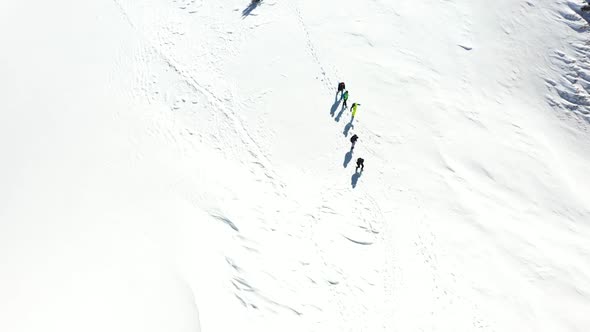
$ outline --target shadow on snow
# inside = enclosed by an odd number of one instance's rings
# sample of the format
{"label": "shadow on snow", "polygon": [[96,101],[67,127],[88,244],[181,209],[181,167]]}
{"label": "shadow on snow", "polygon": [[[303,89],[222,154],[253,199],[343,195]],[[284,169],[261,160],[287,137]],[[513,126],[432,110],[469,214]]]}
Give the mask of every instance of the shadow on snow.
{"label": "shadow on snow", "polygon": [[352,159],[353,152],[354,151],[350,150],[345,155],[343,166],[345,168],[346,168]]}
{"label": "shadow on snow", "polygon": [[346,124],[346,125],[343,132],[344,136],[347,137],[350,130],[355,127],[354,126],[353,123],[354,117],[351,116],[350,122]]}
{"label": "shadow on snow", "polygon": [[352,176],[351,181],[352,188],[355,188],[358,182],[358,181],[362,174],[362,169],[360,172],[356,171],[355,172]]}
{"label": "shadow on snow", "polygon": [[257,8],[259,6],[260,2],[261,1],[252,1],[249,5],[249,6],[245,8],[242,12],[242,18],[244,18],[251,15],[253,10]]}
{"label": "shadow on snow", "polygon": [[[340,99],[336,99],[334,103],[331,108],[330,113],[330,114],[333,118],[335,114],[337,109],[338,109],[338,107],[340,103]],[[338,121],[337,119],[336,121]]]}
{"label": "shadow on snow", "polygon": [[335,120],[337,122],[339,122],[341,117],[342,117],[343,114],[345,109],[347,108],[344,107],[344,103],[340,111],[336,117]]}

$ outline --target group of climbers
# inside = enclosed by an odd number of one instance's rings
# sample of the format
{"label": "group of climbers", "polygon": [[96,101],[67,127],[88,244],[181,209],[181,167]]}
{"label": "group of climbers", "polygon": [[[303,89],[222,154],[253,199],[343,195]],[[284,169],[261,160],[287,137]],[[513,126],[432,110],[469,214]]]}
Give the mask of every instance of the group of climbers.
{"label": "group of climbers", "polygon": [[[343,108],[346,109],[348,108],[347,102],[349,97],[349,93],[344,82],[340,82],[338,85],[337,95],[340,94],[340,96],[343,101]],[[357,158],[357,166],[354,172],[358,172],[359,167],[362,173],[364,166],[364,158]],[[360,105],[359,103],[353,103],[351,107],[351,111],[352,119],[356,116],[357,110]],[[352,145],[350,151],[352,153],[354,149],[356,142],[359,137],[355,133],[350,140]]]}
{"label": "group of climbers", "polygon": [[[349,93],[346,89],[345,83],[341,81],[338,85],[338,87],[337,96],[340,92],[340,96],[343,101],[343,109],[347,109],[349,107],[348,106],[347,102],[349,97]],[[353,119],[356,115],[357,109],[360,104],[358,103],[353,103],[351,109]]]}

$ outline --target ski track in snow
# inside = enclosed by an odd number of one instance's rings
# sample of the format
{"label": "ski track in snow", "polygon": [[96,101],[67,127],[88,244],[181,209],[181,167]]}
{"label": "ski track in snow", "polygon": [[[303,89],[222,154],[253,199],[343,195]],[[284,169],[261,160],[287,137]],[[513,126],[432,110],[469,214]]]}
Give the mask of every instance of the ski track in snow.
{"label": "ski track in snow", "polygon": [[[339,191],[326,190],[323,202],[318,209],[317,218],[310,214],[312,220],[307,228],[307,237],[315,239],[317,235],[336,231],[336,229],[348,229],[351,233],[340,233],[341,239],[333,240],[327,240],[321,237],[313,242],[324,268],[331,270],[329,282],[333,300],[334,310],[338,311],[343,324],[339,325],[339,330],[364,330],[373,325],[359,326],[351,317],[360,315],[381,314],[381,318],[389,315],[383,312],[382,305],[394,296],[393,291],[390,287],[395,282],[389,278],[396,275],[392,264],[396,262],[394,249],[383,245],[384,235],[380,234],[379,229],[384,227],[385,221],[378,203],[366,192],[359,190],[361,193],[356,200],[353,211],[345,212],[350,209],[337,201],[343,201],[342,195],[347,196],[351,194],[349,190]],[[340,266],[327,263],[335,260],[333,255],[326,254],[327,247],[335,245],[333,241],[340,241],[344,238],[354,246],[370,246],[377,242],[382,244],[370,250],[369,256],[381,258],[372,266],[372,270],[377,273],[382,269],[387,270],[382,275],[384,279],[379,283],[374,284],[370,283],[365,286],[381,294],[376,302],[370,303],[363,299],[375,298],[367,295],[366,290],[356,288],[353,282],[346,281],[353,276],[359,279],[364,272],[348,270]],[[296,2],[289,2],[292,11],[296,17],[305,36],[306,48],[318,69],[318,78],[323,84],[328,96],[332,96],[337,82],[332,78],[340,76],[336,70],[328,71],[320,59],[319,53],[314,44],[312,36],[305,22],[304,17]],[[371,153],[374,160],[378,160],[377,154],[370,146],[379,144],[380,135],[357,124],[355,131],[363,136],[367,146],[366,150]],[[318,230],[317,225],[329,223],[331,219],[337,220],[346,215],[352,215],[359,219],[357,225],[344,225],[340,222],[334,222],[334,227],[330,227],[326,230]],[[383,298],[383,294],[390,295]],[[360,248],[354,250],[367,250]],[[361,297],[358,293],[366,295]],[[368,201],[370,206],[365,206]]]}
{"label": "ski track in snow", "polygon": [[[157,133],[175,141],[177,136],[182,139],[192,139],[192,134],[197,132],[201,142],[215,147],[230,158],[249,162],[245,165],[263,182],[271,184],[274,188],[274,193],[270,196],[278,197],[285,196],[281,189],[283,185],[274,173],[264,152],[249,134],[241,120],[234,110],[243,106],[233,101],[234,96],[220,97],[193,77],[192,70],[186,69],[170,55],[175,44],[174,40],[184,35],[181,29],[173,29],[165,25],[156,34],[157,38],[152,39],[140,31],[133,22],[131,17],[118,3],[124,17],[143,39],[146,46],[138,52],[136,64],[139,68],[140,98],[146,98],[152,102],[170,104],[170,110],[184,117],[198,117],[196,125],[186,128],[189,136],[178,133],[163,132],[159,125],[155,129]],[[262,311],[272,314],[283,311],[299,316],[303,314],[293,306],[281,303],[281,299],[273,299],[266,295],[264,289],[260,289],[249,281],[249,268],[242,268],[229,257],[228,263],[234,271],[231,284],[234,289],[236,299],[249,310]],[[245,253],[251,256],[261,255],[256,243],[250,243],[246,235],[240,234],[238,226],[225,216],[214,214],[214,218],[229,226],[234,231],[239,234],[233,237],[238,242],[243,242],[243,249],[235,253],[242,257]],[[225,40],[224,49],[230,53],[232,48],[231,40]],[[241,39],[240,35],[233,28],[232,38]],[[215,60],[209,62],[210,68],[215,68]],[[190,125],[195,120],[187,120]],[[232,151],[225,151],[229,147]]]}
{"label": "ski track in snow", "polygon": [[[230,147],[234,147],[230,154],[237,156],[239,160],[250,160],[249,165],[253,174],[261,177],[261,181],[267,181],[275,186],[278,194],[282,184],[276,180],[277,176],[273,172],[268,160],[262,152],[260,147],[248,133],[243,122],[234,110],[237,106],[231,96],[225,97],[218,97],[216,93],[198,82],[190,71],[174,59],[169,50],[173,48],[174,44],[173,40],[178,36],[184,35],[183,31],[164,25],[157,34],[158,38],[154,41],[147,37],[137,28],[132,19],[119,1],[114,0],[122,15],[137,32],[140,37],[145,41],[146,49],[141,51],[138,60],[138,64],[144,64],[144,71],[139,71],[143,76],[153,60],[159,60],[166,68],[162,70],[166,72],[171,71],[182,81],[175,83],[175,91],[168,92],[166,98],[174,99],[171,107],[173,111],[180,111],[181,107],[186,112],[190,112],[196,116],[201,117],[204,112],[209,117],[208,121],[213,123],[206,127],[201,127],[197,130],[187,128],[188,132],[197,131],[202,138],[207,137],[203,132],[213,129],[218,131],[210,134],[214,141],[210,142],[219,149]],[[153,89],[153,85],[157,83],[157,74],[148,78],[144,77],[140,83],[147,99],[152,100],[161,94]],[[196,3],[195,1],[189,1],[180,6],[183,10]],[[245,146],[248,153],[244,156],[241,148],[236,150],[236,146]],[[226,144],[226,141],[237,140],[236,144]],[[170,103],[171,99],[162,101]],[[224,43],[229,50],[228,43]],[[230,132],[232,137],[227,137]]]}
{"label": "ski track in snow", "polygon": [[[251,267],[244,267],[228,256],[228,263],[233,271],[232,283],[236,299],[249,310],[264,311],[273,314],[282,311],[302,317],[313,311],[338,313],[340,322],[327,322],[338,326],[338,330],[346,330],[353,326],[363,331],[371,325],[361,326],[351,317],[381,314],[384,318],[392,314],[383,310],[381,301],[389,303],[405,285],[397,266],[396,247],[385,239],[393,239],[395,230],[387,223],[379,205],[369,194],[358,188],[355,192],[333,188],[324,190],[322,201],[314,213],[308,214],[309,220],[302,220],[299,237],[311,242],[318,260],[306,263],[306,268],[319,268],[330,298],[329,303],[297,304],[291,305],[265,295],[265,286],[258,287],[249,281]],[[259,180],[272,186],[277,197],[285,197],[284,185],[273,169],[265,151],[249,133],[249,129],[236,111],[259,96],[240,101],[231,93],[230,84],[224,81],[225,91],[213,91],[210,84],[200,84],[198,70],[186,67],[174,55],[175,44],[184,41],[185,29],[182,23],[164,23],[155,34],[141,30],[119,1],[114,0],[124,17],[144,41],[144,49],[138,51],[137,62],[142,99],[170,104],[171,111],[182,114],[182,118],[197,117],[199,121],[188,120],[187,133],[197,133],[201,142],[214,146],[221,152],[242,161],[249,160],[246,165]],[[445,307],[457,301],[472,306],[472,328],[489,330],[490,324],[478,314],[479,310],[470,300],[454,292],[453,288],[459,281],[455,274],[440,271],[436,234],[425,220],[433,217],[425,215],[415,223],[413,244],[430,279],[433,316],[445,312]],[[571,111],[588,121],[590,75],[586,45],[575,45],[576,59],[558,50],[552,57],[553,61],[567,72],[559,83],[547,79],[548,88],[555,90],[561,101],[548,97],[550,103]],[[326,95],[331,96],[339,78],[338,70],[325,65],[297,2],[286,3],[305,37],[306,51],[317,68],[317,79],[321,81]],[[199,55],[207,64],[205,69],[215,73],[222,60],[215,56],[216,51],[222,49],[229,54],[236,54],[235,42],[247,38],[238,26],[219,26],[223,23],[205,22],[220,36],[222,47],[211,45],[211,49]],[[339,264],[334,247],[350,248],[378,258],[372,267],[376,278],[371,282],[358,283],[365,272],[355,271],[350,266],[358,266],[362,261],[353,261],[351,265]],[[360,133],[374,162],[380,159],[377,150],[383,139],[389,139],[368,128],[356,124],[355,132]],[[587,24],[577,6],[570,3],[571,12],[561,12],[564,22],[578,33],[588,34]],[[472,51],[471,18],[462,12],[463,26],[460,47],[467,51]],[[192,16],[205,6],[203,2],[189,1],[174,1],[179,8]],[[253,256],[263,255],[249,239],[246,233],[235,237]],[[472,108],[465,116],[479,126],[483,126],[477,108]],[[171,140],[192,139],[182,133],[158,132]],[[213,216],[239,234],[239,227],[225,216]],[[353,209],[338,202],[346,195],[356,195]],[[507,34],[520,24],[518,20],[501,22]],[[340,222],[344,215],[355,215],[356,224],[344,224]],[[466,72],[463,82],[463,90],[469,90],[468,75],[474,74]],[[382,10],[396,13],[393,9],[375,1]],[[312,290],[321,281],[309,276]],[[504,84],[507,92],[513,87],[513,83],[507,80]],[[416,195],[413,202],[420,211],[422,205]],[[381,293],[378,297],[362,295],[370,291]],[[258,137],[270,137],[270,133],[261,133]],[[415,57],[415,61],[426,67],[420,58]],[[291,233],[294,229],[284,228],[282,232]],[[285,281],[289,287],[294,287],[293,281]],[[256,29],[260,24],[254,24],[247,29]],[[515,72],[513,82],[517,81],[519,73]],[[270,273],[272,283],[279,283]],[[403,136],[398,144],[405,142]],[[280,218],[281,212],[273,217]]]}
{"label": "ski track in snow", "polygon": [[[396,290],[405,286],[395,279],[400,276],[392,262],[396,262],[394,247],[378,245],[384,241],[384,237],[391,238],[391,233],[380,234],[380,228],[390,233],[395,230],[383,226],[385,222],[378,203],[363,191],[357,188],[358,196],[353,210],[337,202],[344,195],[351,195],[350,191],[326,191],[322,203],[304,224],[302,238],[312,239],[316,254],[320,261],[311,265],[321,264],[331,301],[322,306],[316,304],[309,308],[320,308],[324,312],[338,312],[340,323],[333,322],[342,330],[355,326],[362,331],[368,326],[360,326],[352,317],[369,315],[373,312],[380,312],[380,302],[370,303],[368,299],[382,299],[382,297],[364,296],[369,288],[386,295],[388,299],[396,297]],[[272,185],[277,196],[286,197],[281,189],[282,185],[261,148],[249,134],[245,125],[235,111],[248,101],[239,104],[227,89],[224,97],[199,82],[192,70],[185,68],[173,55],[176,38],[180,42],[185,34],[181,25],[163,25],[156,34],[157,38],[143,37],[147,45],[137,63],[144,63],[142,75],[157,61],[165,67],[143,78],[141,83],[145,98],[171,104],[171,110],[175,112],[186,112],[188,116],[198,116],[207,126],[198,125],[187,130],[199,133],[200,138],[221,150],[230,147],[244,146],[248,154],[237,148],[224,152],[240,160],[249,160],[248,166],[261,180]],[[458,283],[454,274],[441,274],[437,256],[436,237],[424,217],[417,221],[414,243],[416,252],[421,256],[430,276],[431,296],[437,300],[433,308],[436,312],[444,312],[446,304],[459,301],[459,296],[446,286]],[[263,310],[274,314],[282,310],[300,316],[308,311],[304,308],[299,309],[266,296],[263,285],[260,289],[249,281],[248,267],[243,267],[228,257],[228,263],[235,272],[231,282],[235,290],[236,299],[250,310]],[[382,274],[386,277],[378,284],[365,284],[359,288],[358,279],[367,272],[356,271],[336,262],[333,247],[351,246],[353,251],[370,251],[366,255],[382,258],[372,266],[376,272],[380,267],[387,270]],[[331,95],[336,84],[337,71],[325,66],[314,43],[312,35],[296,2],[288,2],[289,6],[305,37],[307,52],[317,67],[317,79],[322,82],[327,95]],[[379,146],[380,135],[362,126],[354,129],[363,136],[374,161],[378,160],[378,155],[373,147]],[[208,23],[216,30],[232,30],[230,39],[223,38],[223,48],[231,54],[234,47],[232,41],[244,38],[237,28],[220,28],[213,22]],[[160,76],[171,73],[179,80],[166,92],[155,94],[154,90]],[[208,68],[214,71],[220,61],[211,52],[203,58],[208,58]],[[345,215],[357,216],[358,225],[345,225],[338,221]],[[489,325],[479,317],[473,316],[473,328],[483,328]],[[233,230],[239,233],[239,228],[226,217],[215,216]],[[146,36],[136,26],[128,14],[122,8],[122,13],[139,34]],[[462,40],[469,40],[469,21],[467,17]],[[179,8],[184,10],[195,5],[194,1],[181,4]],[[468,115],[471,120],[479,122],[475,108]],[[238,236],[238,241],[248,241],[247,234]],[[463,48],[471,50],[470,44],[461,44]],[[467,90],[469,82],[464,79],[464,85]],[[166,133],[172,139],[178,135]],[[364,202],[371,202],[369,206],[364,206]],[[356,267],[360,262],[351,265]]]}

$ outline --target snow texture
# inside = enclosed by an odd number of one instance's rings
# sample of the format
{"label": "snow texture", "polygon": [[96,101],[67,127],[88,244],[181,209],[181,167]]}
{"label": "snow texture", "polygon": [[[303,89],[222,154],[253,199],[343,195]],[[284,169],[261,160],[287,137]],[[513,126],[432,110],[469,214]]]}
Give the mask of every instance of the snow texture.
{"label": "snow texture", "polygon": [[[101,1],[0,1],[0,112],[0,332],[304,331],[590,331],[590,309],[590,15],[582,10],[583,1],[354,0],[290,1],[123,0]],[[354,119],[336,92],[337,83],[345,81],[352,103],[361,103]],[[365,170],[354,172],[358,157],[365,158]],[[349,139],[354,133],[360,138],[351,152]]]}

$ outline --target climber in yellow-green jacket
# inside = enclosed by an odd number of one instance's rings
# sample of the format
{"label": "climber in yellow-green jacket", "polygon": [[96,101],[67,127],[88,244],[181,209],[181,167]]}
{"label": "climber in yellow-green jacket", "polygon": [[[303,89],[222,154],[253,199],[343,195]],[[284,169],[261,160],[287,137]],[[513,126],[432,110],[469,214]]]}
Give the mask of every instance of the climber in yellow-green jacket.
{"label": "climber in yellow-green jacket", "polygon": [[359,106],[361,105],[357,103],[353,103],[351,107],[352,117],[355,117],[357,110],[358,106]]}

